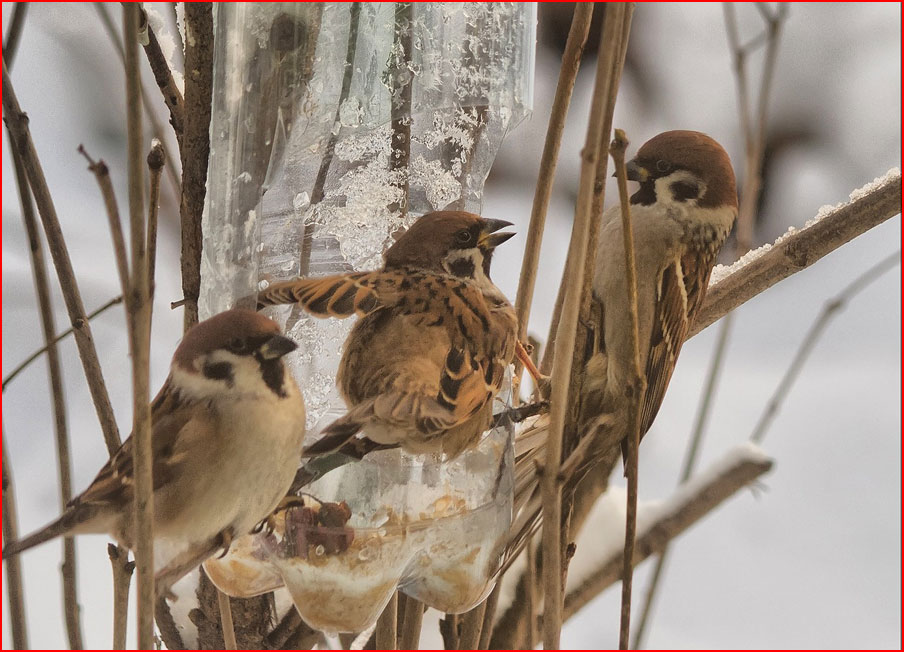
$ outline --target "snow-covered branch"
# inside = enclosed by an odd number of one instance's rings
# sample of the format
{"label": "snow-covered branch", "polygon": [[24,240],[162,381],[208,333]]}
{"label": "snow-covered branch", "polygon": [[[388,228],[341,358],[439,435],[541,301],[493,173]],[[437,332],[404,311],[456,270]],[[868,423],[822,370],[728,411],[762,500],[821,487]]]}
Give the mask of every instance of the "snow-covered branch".
{"label": "snow-covered branch", "polygon": [[735,308],[789,276],[806,268],[849,241],[901,212],[901,172],[894,167],[882,177],[852,192],[849,201],[835,206],[825,207],[799,231],[792,227],[772,244],[768,244],[749,252],[731,266],[719,266],[714,269],[704,304],[689,335],[695,335]]}
{"label": "snow-covered branch", "polygon": [[[755,445],[747,443],[734,448],[722,459],[681,487],[663,503],[640,504],[638,512],[638,531],[633,560],[635,566],[650,556],[659,552],[671,541],[731,496],[771,469],[774,462]],[[622,490],[610,489],[603,500],[599,501],[577,540],[577,553],[571,563],[568,584],[574,588],[567,592],[565,602],[565,618],[569,618],[603,590],[620,579],[622,568],[621,532],[624,528],[624,494]],[[614,533],[601,541],[601,533]]]}

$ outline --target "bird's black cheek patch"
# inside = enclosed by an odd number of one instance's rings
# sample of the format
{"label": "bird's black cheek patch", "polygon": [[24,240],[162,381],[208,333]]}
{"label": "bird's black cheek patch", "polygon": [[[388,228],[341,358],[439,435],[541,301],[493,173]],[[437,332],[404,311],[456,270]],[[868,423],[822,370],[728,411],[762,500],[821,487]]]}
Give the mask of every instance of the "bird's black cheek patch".
{"label": "bird's black cheek patch", "polygon": [[684,202],[690,199],[697,199],[699,195],[699,186],[695,183],[683,181],[677,181],[672,183],[669,187],[673,197],[674,201],[680,202]]}
{"label": "bird's black cheek patch", "polygon": [[461,278],[473,278],[475,269],[473,260],[469,258],[464,257],[452,261],[449,265],[449,270],[452,275]]}
{"label": "bird's black cheek patch", "polygon": [[264,381],[268,388],[281,398],[288,397],[284,387],[285,367],[279,359],[261,361],[261,373]]}
{"label": "bird's black cheek patch", "polygon": [[631,196],[630,200],[630,204],[651,205],[656,202],[656,193],[653,179],[642,183],[641,183],[638,191]]}
{"label": "bird's black cheek patch", "polygon": [[206,363],[202,371],[204,376],[213,380],[222,380],[226,382],[229,387],[233,386],[234,380],[233,365],[228,362],[221,362],[217,363]]}

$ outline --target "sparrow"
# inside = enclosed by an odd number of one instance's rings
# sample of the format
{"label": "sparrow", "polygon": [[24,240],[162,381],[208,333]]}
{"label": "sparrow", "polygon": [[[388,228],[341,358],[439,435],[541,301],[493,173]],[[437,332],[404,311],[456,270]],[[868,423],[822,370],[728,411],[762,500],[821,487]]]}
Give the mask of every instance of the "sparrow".
{"label": "sparrow", "polygon": [[[641,367],[646,372],[647,388],[641,399],[640,437],[650,429],[662,402],[682,345],[702,305],[713,266],[737,216],[738,206],[735,178],[729,156],[717,141],[697,131],[665,131],[646,142],[626,166],[627,178],[641,184],[629,200],[636,260],[639,332]],[[620,206],[614,206],[603,214],[593,280],[593,305],[600,327],[592,356],[587,363],[582,410],[591,419],[603,414],[611,418],[609,430],[621,439],[623,458],[627,458],[626,414],[618,408],[624,404],[625,388],[632,379],[634,364],[631,319],[627,288]]]}
{"label": "sparrow", "polygon": [[258,294],[258,308],[276,304],[297,303],[314,316],[343,318],[355,314],[360,317],[345,342],[336,382],[349,411],[326,427],[319,440],[303,449],[304,458],[338,452],[358,458],[377,448],[399,447],[412,454],[442,453],[451,459],[477,443],[492,421],[492,400],[501,387],[505,369],[523,349],[517,345],[517,317],[511,304],[489,277],[493,250],[515,234],[499,230],[512,224],[460,211],[438,211],[422,216],[385,251],[382,270],[278,282]]}
{"label": "sparrow", "polygon": [[[170,583],[221,548],[227,551],[232,538],[248,533],[276,507],[291,485],[300,457],[305,428],[305,407],[298,387],[281,358],[298,347],[292,340],[281,335],[278,324],[255,311],[234,309],[213,316],[189,329],[173,355],[169,375],[151,405],[155,539],[176,544],[183,552],[156,574]],[[61,517],[36,532],[4,547],[4,558],[59,536],[86,533],[108,533],[122,546],[133,548],[134,442],[130,435],[101,470],[87,489],[68,503]]]}

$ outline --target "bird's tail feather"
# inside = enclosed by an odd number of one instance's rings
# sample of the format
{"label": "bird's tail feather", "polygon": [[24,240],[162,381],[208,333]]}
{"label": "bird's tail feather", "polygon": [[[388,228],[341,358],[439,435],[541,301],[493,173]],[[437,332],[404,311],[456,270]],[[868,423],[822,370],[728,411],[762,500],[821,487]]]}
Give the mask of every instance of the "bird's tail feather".
{"label": "bird's tail feather", "polygon": [[334,421],[322,431],[322,437],[312,444],[304,448],[302,452],[302,457],[312,457],[338,451],[361,430],[363,423],[359,417],[358,410],[352,410],[345,415]]}
{"label": "bird's tail feather", "polygon": [[3,559],[22,552],[56,537],[66,534],[79,525],[90,519],[97,511],[81,504],[78,508],[70,507],[59,518],[37,531],[19,540],[7,543],[4,547],[2,553]]}

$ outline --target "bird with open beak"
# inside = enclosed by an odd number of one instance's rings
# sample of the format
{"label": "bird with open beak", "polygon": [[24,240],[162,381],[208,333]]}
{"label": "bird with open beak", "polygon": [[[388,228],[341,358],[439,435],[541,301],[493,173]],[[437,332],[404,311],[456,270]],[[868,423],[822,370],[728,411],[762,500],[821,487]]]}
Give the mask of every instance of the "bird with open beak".
{"label": "bird with open beak", "polygon": [[384,254],[385,265],[381,270],[275,283],[258,295],[258,307],[296,302],[314,316],[343,318],[355,314],[361,317],[346,340],[336,380],[349,411],[325,428],[320,439],[303,450],[306,457],[339,451],[357,457],[375,448],[400,447],[411,453],[442,453],[451,458],[477,444],[492,421],[492,399],[500,389],[505,371],[519,348],[517,341],[517,319],[511,304],[489,278],[493,250],[515,234],[500,230],[511,224],[460,211],[438,211],[421,216]]}

